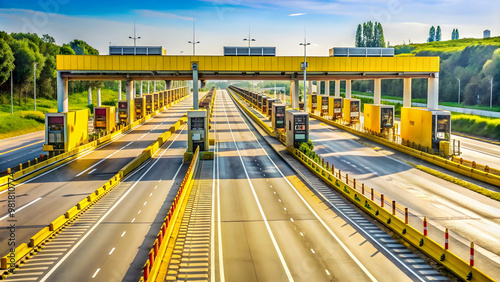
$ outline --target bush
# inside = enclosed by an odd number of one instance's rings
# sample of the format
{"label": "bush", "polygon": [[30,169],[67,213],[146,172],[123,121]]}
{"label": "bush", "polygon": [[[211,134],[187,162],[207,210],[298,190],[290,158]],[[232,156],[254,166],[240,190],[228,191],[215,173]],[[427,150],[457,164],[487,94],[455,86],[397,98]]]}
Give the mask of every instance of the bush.
{"label": "bush", "polygon": [[45,123],[45,116],[44,114],[40,112],[30,111],[22,111],[18,113],[21,118],[34,120],[41,123]]}
{"label": "bush", "polygon": [[477,116],[473,115],[461,114],[452,114],[451,125],[452,131],[464,133],[479,136],[497,139],[500,139],[500,119]]}

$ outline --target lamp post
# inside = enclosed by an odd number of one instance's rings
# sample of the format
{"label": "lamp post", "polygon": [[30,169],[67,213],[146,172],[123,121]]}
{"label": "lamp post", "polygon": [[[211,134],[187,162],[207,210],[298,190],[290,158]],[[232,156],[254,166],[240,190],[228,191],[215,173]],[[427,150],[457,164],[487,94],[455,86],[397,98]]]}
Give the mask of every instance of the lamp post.
{"label": "lamp post", "polygon": [[244,38],[243,41],[248,41],[249,54],[250,56],[250,52],[251,42],[257,41],[255,39],[251,38],[250,29],[249,30],[249,34],[248,38]]}
{"label": "lamp post", "polygon": [[134,33],[133,37],[129,36],[129,39],[133,39],[134,41],[134,46],[136,46],[136,41],[137,39],[141,39],[141,37],[137,37],[136,35],[136,31],[135,20],[134,23]]}
{"label": "lamp post", "polygon": [[460,104],[460,82],[461,82],[459,77],[458,79],[457,77],[458,83],[458,104]]}
{"label": "lamp post", "polygon": [[38,63],[36,62],[34,62],[34,109],[36,112],[36,68]]}
{"label": "lamp post", "polygon": [[493,76],[490,81],[490,110],[492,107],[492,96],[493,80]]}
{"label": "lamp post", "polygon": [[301,65],[302,70],[303,68],[304,74],[303,72],[304,82],[304,94],[303,92],[304,98],[304,109],[306,109],[307,101],[307,97],[306,92],[307,94],[306,88],[307,90],[306,75],[306,70],[308,66],[307,60],[306,57],[306,49],[309,44],[310,46],[310,43],[307,43],[306,38],[304,38],[304,42],[303,42],[298,45],[304,46],[304,61]]}
{"label": "lamp post", "polygon": [[188,43],[193,45],[193,57],[195,54],[195,45],[200,43],[200,41],[196,41],[195,38],[195,23],[193,20],[193,41],[188,41]]}

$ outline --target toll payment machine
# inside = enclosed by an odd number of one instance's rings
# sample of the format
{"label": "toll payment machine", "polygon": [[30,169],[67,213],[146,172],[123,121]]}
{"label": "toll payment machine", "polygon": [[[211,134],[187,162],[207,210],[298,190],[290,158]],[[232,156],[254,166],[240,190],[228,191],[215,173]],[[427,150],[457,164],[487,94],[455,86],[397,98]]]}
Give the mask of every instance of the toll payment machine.
{"label": "toll payment machine", "polygon": [[153,95],[151,94],[146,94],[142,96],[145,98],[146,108],[146,115],[150,114],[154,111],[153,104]]}
{"label": "toll payment machine", "polygon": [[359,99],[352,99],[354,98],[348,99],[347,98],[343,100],[343,118],[348,124],[352,124],[359,123],[360,119],[360,109],[361,103]]}
{"label": "toll payment machine", "polygon": [[321,110],[320,115],[323,116],[327,116],[329,113],[329,98],[330,97],[321,95],[322,96],[318,96],[321,97]]}
{"label": "toll payment machine", "polygon": [[155,111],[159,109],[159,93],[153,93],[153,111]]}
{"label": "toll payment machine", "polygon": [[285,127],[285,115],[286,105],[284,104],[275,103],[272,104],[272,110],[271,117],[272,125],[273,129],[277,130],[286,128]]}
{"label": "toll payment machine", "polygon": [[336,120],[342,118],[343,100],[343,98],[341,97],[329,97],[329,116],[333,119],[331,120]]}
{"label": "toll payment machine", "polygon": [[[190,110],[187,112],[188,120],[188,148],[184,156],[184,162],[187,162],[191,160],[193,155],[199,146],[200,154],[203,160],[205,155],[210,155],[209,148],[209,124],[208,120],[207,111],[203,109],[197,110]],[[213,159],[213,152],[211,152],[212,157]]]}
{"label": "toll payment machine", "polygon": [[102,131],[108,133],[112,132],[114,129],[116,121],[116,116],[115,107],[106,106],[104,107],[94,107],[94,129],[98,132]]}
{"label": "toll payment machine", "polygon": [[267,114],[268,108],[268,101],[269,97],[264,95],[263,97],[262,95],[262,102],[261,113],[265,115]]}
{"label": "toll payment machine", "polygon": [[278,103],[280,103],[280,100],[278,99],[273,98],[269,98],[268,101],[268,109],[267,113],[264,113],[264,114],[269,116],[270,117],[272,116],[273,108],[273,104]]}
{"label": "toll payment machine", "polygon": [[[133,105],[130,105],[129,101],[125,100],[122,100],[118,101],[118,120],[121,125],[125,125],[130,124],[134,122],[134,120],[133,116],[129,116],[129,112],[132,113],[134,112],[128,110],[130,106],[133,110]],[[134,102],[134,100],[131,101]]]}
{"label": "toll payment machine", "polygon": [[364,128],[370,132],[377,134],[388,135],[390,130],[394,130],[394,126],[395,112],[393,105],[382,105],[364,104]]}
{"label": "toll payment machine", "polygon": [[314,94],[309,94],[308,101],[307,99],[308,105],[308,111],[313,114],[314,114],[317,108],[317,105],[318,95]]}
{"label": "toll payment machine", "polygon": [[295,110],[286,110],[286,148],[298,148],[302,142],[307,142],[309,139],[309,113],[302,112]]}
{"label": "toll payment machine", "polygon": [[136,119],[140,119],[146,116],[145,112],[146,106],[146,102],[144,97],[136,97],[135,99],[134,97],[135,111]]}
{"label": "toll payment machine", "polygon": [[45,142],[42,150],[48,152],[49,158],[62,153],[68,152],[75,148],[88,142],[88,124],[89,112],[88,108],[83,110],[58,113],[45,113],[45,122],[46,126],[45,131]]}
{"label": "toll payment machine", "polygon": [[403,107],[401,110],[401,137],[404,141],[414,143],[424,147],[427,147],[444,151],[449,155],[449,150],[451,127],[451,114],[449,111],[412,107]]}

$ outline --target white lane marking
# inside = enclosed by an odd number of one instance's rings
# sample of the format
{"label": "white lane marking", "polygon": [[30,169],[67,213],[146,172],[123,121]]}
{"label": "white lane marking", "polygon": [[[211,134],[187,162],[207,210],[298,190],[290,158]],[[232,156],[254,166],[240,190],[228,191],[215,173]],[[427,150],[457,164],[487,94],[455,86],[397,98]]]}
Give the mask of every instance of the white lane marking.
{"label": "white lane marking", "polygon": [[182,161],[181,163],[173,178],[171,179],[174,180],[175,180],[183,165]]}
{"label": "white lane marking", "polygon": [[[252,131],[247,123],[243,118],[238,110],[236,111],[254,138],[261,148],[263,152],[274,166],[281,176],[289,185],[294,191],[310,211],[318,220],[331,235],[342,247],[346,252],[372,281],[377,281],[376,279],[368,270],[354,255],[340,239],[336,235],[329,227],[319,216],[312,208],[286,177],[274,162],[268,154]],[[417,277],[421,278],[415,274]],[[236,107],[236,105],[232,104]]]}
{"label": "white lane marking", "polygon": [[131,222],[132,224],[135,220],[135,219],[134,217]]}
{"label": "white lane marking", "polygon": [[[144,177],[155,165],[159,161],[163,155],[170,147],[176,140],[181,134],[185,127],[184,125],[181,131],[176,137],[162,153],[158,158],[156,158],[152,164],[139,178],[120,198],[99,220],[73,247],[73,248],[64,255],[57,263],[39,282],[43,282],[47,280],[53,272],[57,270],[60,265],[76,250],[95,229],[99,226],[101,222],[105,220],[110,213],[123,201]],[[138,170],[126,177],[124,180],[125,181],[145,166],[145,165],[138,168]],[[126,233],[124,232],[122,236]]]}
{"label": "white lane marking", "polygon": [[115,248],[111,248],[113,249],[109,252],[109,256],[110,255],[114,252]]}
{"label": "white lane marking", "polygon": [[93,172],[97,170],[98,169],[94,169],[89,172],[88,173],[88,174],[92,174]]}
{"label": "white lane marking", "polygon": [[301,231],[300,234],[301,236],[305,236],[304,235]]}
{"label": "white lane marking", "polygon": [[139,138],[137,139],[140,140],[147,135],[148,135],[149,131],[148,133],[146,133]]}
{"label": "white lane marking", "polygon": [[[213,226],[215,214],[215,177],[217,177],[217,184],[216,188],[217,194],[217,226],[218,244],[219,266],[219,277],[220,281],[225,282],[224,264],[223,257],[222,234],[221,228],[220,195],[219,163],[218,153],[219,151],[219,144],[216,139],[215,148],[215,157],[216,165],[213,166],[213,170],[212,207],[212,234],[211,239],[212,253],[211,259],[212,263],[211,268],[212,272],[210,273],[215,273],[215,254],[214,250],[215,246],[214,230]],[[216,113],[214,110],[214,136],[217,140],[217,130]],[[215,275],[211,275],[211,281],[215,282]]]}
{"label": "white lane marking", "polygon": [[138,214],[140,214],[142,210],[139,210]]}
{"label": "white lane marking", "polygon": [[98,273],[100,270],[100,269],[99,267],[93,275],[92,278],[95,278]]}
{"label": "white lane marking", "polygon": [[161,179],[158,181],[161,182],[163,180]]}
{"label": "white lane marking", "polygon": [[147,201],[145,201],[143,205],[145,206],[147,203]]}
{"label": "white lane marking", "polygon": [[[38,201],[42,199],[42,197],[40,197],[36,199],[19,208],[12,213],[13,214],[14,214],[33,204]],[[3,220],[11,215],[10,213],[0,218],[0,221]]]}
{"label": "white lane marking", "polygon": [[277,253],[285,272],[289,281],[294,281],[294,280],[284,258],[279,247],[268,222],[265,214],[259,200],[257,196],[253,185],[249,176],[245,165],[238,147],[233,133],[232,128],[227,117],[226,109],[224,103],[223,106],[226,117],[227,123],[235,145],[238,154],[246,176],[253,195],[258,207],[260,213],[269,235]]}
{"label": "white lane marking", "polygon": [[329,277],[330,273],[329,271],[325,269],[326,274],[327,274]]}
{"label": "white lane marking", "polygon": [[158,186],[155,186],[154,190],[155,189],[156,190]]}
{"label": "white lane marking", "polygon": [[152,195],[152,193],[150,193],[149,197],[153,196]]}
{"label": "white lane marking", "polygon": [[290,218],[291,222],[294,222],[294,219],[292,218]]}
{"label": "white lane marking", "polygon": [[313,254],[315,254],[315,252],[312,248],[310,249]]}
{"label": "white lane marking", "polygon": [[126,233],[126,231],[124,231],[121,235],[122,238]]}
{"label": "white lane marking", "polygon": [[[101,163],[119,152],[133,143],[134,141],[131,142],[125,145],[119,149],[110,154],[96,163],[89,167],[84,170],[75,176],[75,177],[79,177],[80,176],[89,170],[93,168]],[[95,169],[94,170],[89,173],[89,174],[93,172]]]}
{"label": "white lane marking", "polygon": [[285,212],[287,210],[285,206],[284,208]]}

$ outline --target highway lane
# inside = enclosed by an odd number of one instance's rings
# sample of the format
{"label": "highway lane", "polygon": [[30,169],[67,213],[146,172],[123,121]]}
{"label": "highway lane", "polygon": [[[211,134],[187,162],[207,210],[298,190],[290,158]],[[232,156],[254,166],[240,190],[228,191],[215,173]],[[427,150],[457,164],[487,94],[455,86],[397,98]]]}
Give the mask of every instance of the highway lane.
{"label": "highway lane", "polygon": [[[180,134],[175,135],[173,140],[166,143],[153,159],[137,171],[129,178],[120,184],[73,224],[58,235],[56,239],[49,243],[45,247],[34,259],[39,261],[32,265],[30,261],[7,280],[15,281],[20,278],[18,274],[24,275],[23,279],[35,279],[39,281],[88,281],[94,279],[98,281],[138,281],[142,274],[143,266],[157,234],[187,170],[188,165],[182,163],[183,154],[187,145],[187,132],[181,130]],[[39,263],[47,263],[41,270]]]}
{"label": "highway lane", "polygon": [[[470,240],[476,244],[476,265],[488,273],[496,275],[495,279],[499,280],[500,276],[496,270],[500,265],[500,209],[497,201],[491,199],[457,185],[430,175],[412,167],[401,161],[392,157],[391,153],[383,154],[354,141],[355,137],[334,127],[322,125],[318,121],[311,119],[310,124],[311,128],[310,137],[315,145],[315,151],[344,173],[348,173],[350,178],[356,178],[359,183],[363,183],[379,192],[388,196],[399,204],[409,208],[411,213],[410,224],[417,227],[421,227],[423,215],[427,217],[436,228],[430,228],[430,234],[436,238],[444,238],[443,232],[445,227],[451,229],[450,237],[453,241],[450,245],[450,249],[464,258],[468,258],[468,247]],[[411,160],[406,155],[403,160]]]}
{"label": "highway lane", "polygon": [[[16,237],[17,243],[27,242],[29,238],[56,218],[64,213],[84,197],[92,192],[103,184],[127,163],[140,153],[175,122],[191,107],[193,98],[189,98],[168,109],[119,139],[97,150],[85,154],[77,159],[41,175],[24,184],[18,185],[16,189],[16,205],[18,209],[15,215],[18,227]],[[6,221],[7,209],[7,193],[1,193],[0,198],[0,223],[2,227],[8,226]],[[8,232],[4,229],[0,234],[0,254],[7,253],[8,249],[6,242]]]}
{"label": "highway lane", "polygon": [[[223,273],[227,281],[285,280],[310,281],[326,281],[346,279],[365,281],[385,280],[400,281],[442,279],[440,275],[436,275],[430,267],[420,260],[419,266],[425,268],[427,272],[421,273],[393,253],[401,252],[415,260],[414,255],[387,235],[374,226],[362,227],[371,224],[340,198],[333,200],[337,205],[346,207],[344,211],[331,209],[294,176],[295,172],[283,162],[258,134],[254,129],[250,130],[246,120],[241,117],[233,102],[225,91],[222,95],[217,96],[214,116],[217,145],[217,207],[219,219],[217,223],[217,249],[218,272]],[[390,250],[378,244],[374,238],[380,238],[392,245],[400,247],[396,250]],[[344,216],[349,213],[354,219],[348,219]]]}
{"label": "highway lane", "polygon": [[462,154],[459,156],[467,160],[474,161],[480,164],[487,165],[493,168],[500,169],[500,145],[493,144],[491,143],[452,134],[451,138],[460,141]]}
{"label": "highway lane", "polygon": [[45,131],[39,131],[33,133],[27,134],[6,139],[0,140],[0,172],[19,165],[21,163],[27,162],[29,160],[33,160],[39,156],[44,153],[42,149],[45,136]]}

